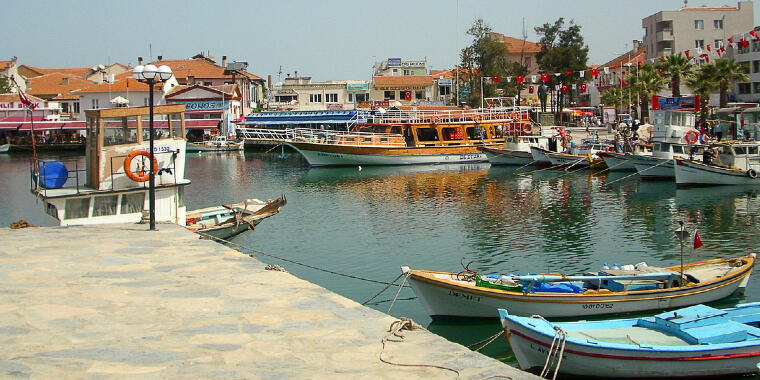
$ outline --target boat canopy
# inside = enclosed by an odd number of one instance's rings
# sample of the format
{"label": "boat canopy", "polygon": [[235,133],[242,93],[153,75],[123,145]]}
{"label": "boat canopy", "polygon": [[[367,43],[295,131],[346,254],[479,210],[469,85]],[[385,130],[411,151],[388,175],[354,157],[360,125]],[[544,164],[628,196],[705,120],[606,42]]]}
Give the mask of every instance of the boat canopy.
{"label": "boat canopy", "polygon": [[366,113],[355,111],[297,111],[295,112],[263,112],[246,116],[244,120],[238,123],[240,125],[297,125],[320,124],[352,124],[358,122],[366,122]]}

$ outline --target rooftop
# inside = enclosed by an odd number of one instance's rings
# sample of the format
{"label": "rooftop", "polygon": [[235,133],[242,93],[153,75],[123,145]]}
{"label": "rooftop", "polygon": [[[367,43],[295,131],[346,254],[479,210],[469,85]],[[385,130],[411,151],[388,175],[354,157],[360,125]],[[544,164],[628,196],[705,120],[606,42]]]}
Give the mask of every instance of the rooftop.
{"label": "rooftop", "polygon": [[34,95],[65,95],[70,93],[71,91],[78,90],[93,86],[93,82],[86,80],[74,75],[56,72],[28,79],[27,93]]}
{"label": "rooftop", "polygon": [[373,79],[375,86],[400,86],[404,85],[419,86],[431,86],[433,83],[433,77],[428,75],[423,76],[375,76]]}
{"label": "rooftop", "polygon": [[[195,78],[209,79],[228,78],[232,78],[233,74],[229,72],[223,67],[216,64],[206,58],[192,58],[194,59],[172,60],[162,60],[150,63],[157,66],[164,65],[170,66],[176,78],[184,80],[191,76]],[[263,81],[262,78],[243,70],[234,72],[238,76],[242,75],[252,80],[259,81]]]}
{"label": "rooftop", "polygon": [[531,53],[536,53],[541,51],[541,45],[536,43],[525,40],[515,38],[504,35],[500,33],[492,32],[492,36],[502,41],[505,45],[509,53],[518,53],[522,52]]}

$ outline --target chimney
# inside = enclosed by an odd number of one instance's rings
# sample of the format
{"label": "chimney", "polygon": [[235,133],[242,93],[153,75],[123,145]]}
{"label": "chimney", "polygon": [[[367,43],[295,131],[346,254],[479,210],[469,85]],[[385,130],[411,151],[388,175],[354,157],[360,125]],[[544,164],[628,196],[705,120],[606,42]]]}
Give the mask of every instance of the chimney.
{"label": "chimney", "polygon": [[195,77],[192,75],[188,75],[187,78],[187,85],[194,85],[195,83]]}
{"label": "chimney", "polygon": [[268,88],[272,89],[272,75],[270,74],[267,79],[267,84]]}
{"label": "chimney", "polygon": [[143,57],[138,57],[138,65],[143,65]]}
{"label": "chimney", "polygon": [[226,68],[227,64],[227,56],[225,55],[226,56],[222,56],[222,62],[221,66],[224,68]]}
{"label": "chimney", "polygon": [[162,61],[162,55],[158,55],[158,57],[157,55],[158,61]]}
{"label": "chimney", "polygon": [[639,49],[641,42],[642,41],[637,40],[633,40],[633,51],[637,51]]}

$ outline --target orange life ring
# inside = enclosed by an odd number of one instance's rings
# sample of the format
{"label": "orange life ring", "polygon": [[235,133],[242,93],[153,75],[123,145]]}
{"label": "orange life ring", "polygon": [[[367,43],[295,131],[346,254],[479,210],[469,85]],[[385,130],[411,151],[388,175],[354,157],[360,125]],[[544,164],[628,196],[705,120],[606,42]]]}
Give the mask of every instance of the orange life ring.
{"label": "orange life ring", "polygon": [[440,120],[441,119],[437,116],[433,116],[431,119],[431,123],[434,124],[438,124]]}
{"label": "orange life ring", "polygon": [[476,123],[480,123],[482,120],[481,116],[479,115],[477,115],[473,117],[474,122]]}
{"label": "orange life ring", "polygon": [[698,132],[695,130],[689,130],[685,135],[684,137],[685,141],[689,144],[695,144],[698,140]]}
{"label": "orange life ring", "polygon": [[150,169],[145,167],[145,165],[141,166],[139,171],[136,173],[131,170],[131,166],[132,160],[138,156],[144,156],[153,159],[153,169],[154,175],[158,170],[158,163],[156,158],[148,151],[143,149],[141,150],[136,150],[130,153],[125,160],[124,163],[125,174],[131,179],[136,182],[143,182],[148,181],[150,177],[149,173]]}

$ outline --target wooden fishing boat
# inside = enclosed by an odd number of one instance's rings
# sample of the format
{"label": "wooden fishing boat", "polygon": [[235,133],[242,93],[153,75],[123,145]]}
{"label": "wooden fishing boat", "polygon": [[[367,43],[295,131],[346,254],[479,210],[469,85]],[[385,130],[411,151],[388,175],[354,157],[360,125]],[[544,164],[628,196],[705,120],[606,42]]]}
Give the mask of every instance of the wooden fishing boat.
{"label": "wooden fishing boat", "polygon": [[714,145],[719,152],[719,164],[708,164],[694,160],[675,158],[675,178],[677,186],[700,185],[760,185],[760,179],[757,178],[760,171],[760,142],[722,142]]}
{"label": "wooden fishing boat", "polygon": [[215,206],[187,212],[186,228],[203,236],[208,235],[222,239],[228,239],[248,230],[252,230],[265,219],[278,213],[287,203],[285,195],[277,199],[264,202],[257,199],[249,199],[236,204]]}
{"label": "wooden fishing boat", "polygon": [[607,168],[604,160],[596,153],[613,150],[611,144],[594,141],[584,141],[580,146],[572,148],[567,152],[558,153],[552,152],[546,152],[544,153],[553,166],[562,167],[601,169]]}
{"label": "wooden fishing boat", "polygon": [[550,151],[557,152],[564,150],[567,139],[564,129],[560,127],[543,128],[536,126],[536,129],[540,128],[541,134],[511,134],[505,137],[505,141],[503,146],[499,148],[479,147],[477,149],[486,154],[488,160],[491,165],[526,165],[535,163],[530,147],[537,147]]}
{"label": "wooden fishing boat", "polygon": [[511,315],[504,309],[498,310],[506,336],[521,368],[525,370],[539,370],[544,374],[556,373],[586,377],[642,378],[686,378],[757,374],[760,352],[760,303],[750,303],[722,310],[703,305],[697,305],[673,311],[664,312],[652,317],[559,323],[552,323],[540,317],[520,317]]}
{"label": "wooden fishing boat", "polygon": [[441,272],[403,268],[416,295],[430,316],[483,317],[496,318],[498,308],[508,309],[512,314],[523,315],[539,314],[545,317],[568,317],[591,316],[683,307],[718,300],[744,292],[755,261],[754,255],[744,257],[703,261],[684,265],[683,280],[680,275],[680,266],[661,268],[645,267],[603,270],[599,272],[581,276],[567,276],[560,274],[544,274],[532,276],[497,275],[495,279],[468,271],[457,273]]}
{"label": "wooden fishing boat", "polygon": [[504,135],[515,129],[522,130],[529,121],[528,110],[520,108],[502,108],[504,109],[415,111],[411,110],[391,110],[369,116],[365,122],[360,122],[350,131],[303,130],[296,129],[291,138],[282,142],[302,154],[311,166],[397,165],[486,162],[488,157],[479,151],[479,147],[495,148],[504,143]]}
{"label": "wooden fishing boat", "polygon": [[220,136],[214,136],[211,140],[202,142],[187,142],[186,152],[219,152],[242,151],[244,148],[244,143],[242,142],[231,141],[227,140],[226,136],[218,135]]}
{"label": "wooden fishing boat", "polygon": [[651,156],[637,155],[630,157],[635,168],[641,178],[645,180],[654,179],[675,179],[675,163],[674,158],[686,158],[690,156],[701,157],[705,145],[699,143],[699,132],[692,127],[696,124],[694,112],[686,111],[654,110],[654,117],[653,145]]}
{"label": "wooden fishing boat", "polygon": [[598,152],[596,155],[602,158],[610,171],[636,171],[636,168],[631,160],[632,156],[652,156],[651,147],[647,146],[637,145],[635,151],[622,153],[613,151]]}

